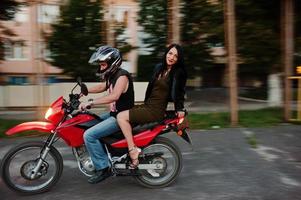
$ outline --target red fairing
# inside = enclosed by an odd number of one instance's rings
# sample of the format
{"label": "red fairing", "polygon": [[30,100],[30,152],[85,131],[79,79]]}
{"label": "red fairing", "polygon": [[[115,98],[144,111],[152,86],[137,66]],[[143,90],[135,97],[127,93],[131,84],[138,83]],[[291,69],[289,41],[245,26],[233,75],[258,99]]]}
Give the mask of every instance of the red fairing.
{"label": "red fairing", "polygon": [[56,124],[61,121],[62,117],[64,116],[64,112],[62,108],[63,102],[64,101],[62,96],[60,97],[59,97],[56,101],[52,103],[50,107],[51,107],[53,111],[52,111],[53,113],[49,116],[48,120],[52,122],[54,124]]}
{"label": "red fairing", "polygon": [[64,139],[64,140],[69,146],[76,147],[81,145],[84,143],[83,136],[85,130],[75,126],[95,119],[93,116],[86,114],[79,114],[79,115],[66,121],[62,124],[60,126],[58,129],[58,133],[60,137]]}
{"label": "red fairing", "polygon": [[[161,125],[163,126],[157,126],[155,129],[151,130],[147,130],[139,134],[134,136],[134,142],[138,147],[142,147],[148,145],[165,127],[165,125]],[[121,140],[110,145],[116,148],[126,148],[128,147],[127,143],[125,139]]]}
{"label": "red fairing", "polygon": [[43,132],[50,132],[56,127],[52,124],[47,122],[36,121],[34,122],[26,122],[18,125],[8,130],[5,134],[8,135],[12,135],[21,132],[31,130],[35,130]]}
{"label": "red fairing", "polygon": [[76,147],[80,146],[84,143],[83,136],[85,130],[83,129],[77,128],[79,127],[69,126],[71,127],[63,128],[58,132],[58,133],[61,138],[66,142],[66,144],[72,147]]}

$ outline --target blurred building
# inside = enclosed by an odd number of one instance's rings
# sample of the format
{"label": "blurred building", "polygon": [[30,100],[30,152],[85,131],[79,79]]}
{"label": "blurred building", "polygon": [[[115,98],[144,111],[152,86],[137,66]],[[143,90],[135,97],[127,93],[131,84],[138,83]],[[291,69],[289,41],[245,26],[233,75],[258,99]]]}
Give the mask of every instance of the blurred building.
{"label": "blurred building", "polygon": [[[5,84],[24,84],[49,83],[58,82],[59,80],[69,78],[62,75],[62,70],[54,66],[52,66],[47,62],[50,52],[45,48],[46,44],[41,33],[51,33],[51,23],[53,23],[60,17],[60,4],[67,1],[55,0],[37,0],[38,3],[30,3],[26,6],[22,7],[13,20],[0,22],[5,26],[10,29],[14,34],[4,41],[4,48],[5,52],[4,60],[0,62],[0,83]],[[123,22],[125,26],[124,33],[118,37],[122,37],[132,46],[135,47],[139,44],[137,33],[138,26],[136,20],[138,8],[138,3],[134,0],[104,0],[104,6],[105,12],[104,17],[105,21],[103,34],[105,39],[104,43],[114,46],[116,39],[114,36],[114,24]],[[138,54],[137,50],[133,50],[125,55],[125,60],[122,66],[132,73],[136,73],[136,63]]]}
{"label": "blurred building", "polygon": [[4,61],[1,61],[0,66],[0,80],[2,83],[15,84],[28,84],[40,82],[42,80],[49,83],[56,81],[57,75],[61,73],[61,70],[48,64],[48,63],[42,60],[46,60],[49,53],[45,48],[45,43],[41,35],[41,30],[49,31],[50,23],[54,22],[59,15],[59,0],[50,0],[43,3],[30,5],[21,7],[19,12],[17,12],[13,20],[0,22],[15,34],[4,41]]}
{"label": "blurred building", "polygon": [[[138,51],[137,47],[141,45],[138,38],[139,33],[139,29],[137,21],[137,15],[139,6],[136,0],[104,0],[105,12],[104,19],[105,23],[104,42],[105,43],[112,46],[116,46],[117,40],[123,40],[134,48],[131,51],[123,56],[124,61],[123,62],[122,67],[127,70],[132,74],[136,74]],[[118,25],[118,24],[122,24],[124,28],[123,34],[116,36],[115,31]]]}

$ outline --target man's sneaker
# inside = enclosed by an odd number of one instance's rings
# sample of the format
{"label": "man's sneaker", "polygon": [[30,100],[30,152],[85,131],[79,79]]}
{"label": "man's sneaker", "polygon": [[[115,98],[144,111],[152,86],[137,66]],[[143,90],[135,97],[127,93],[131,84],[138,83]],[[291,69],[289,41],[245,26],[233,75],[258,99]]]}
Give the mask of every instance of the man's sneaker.
{"label": "man's sneaker", "polygon": [[111,172],[109,167],[99,170],[97,170],[93,176],[88,179],[88,182],[91,184],[95,184],[100,182],[111,176]]}

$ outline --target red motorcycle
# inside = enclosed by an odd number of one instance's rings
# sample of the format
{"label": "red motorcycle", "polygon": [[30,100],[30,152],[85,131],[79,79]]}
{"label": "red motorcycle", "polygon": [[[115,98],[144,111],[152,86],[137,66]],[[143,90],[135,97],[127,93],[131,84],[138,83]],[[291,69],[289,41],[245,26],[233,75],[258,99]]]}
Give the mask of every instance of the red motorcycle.
{"label": "red motorcycle", "polygon": [[[83,95],[87,95],[88,91],[86,85],[79,79],[69,95],[69,100],[68,102],[60,96],[51,106],[46,113],[45,117],[48,122],[28,122],[20,124],[8,130],[6,134],[11,135],[30,130],[40,131],[49,133],[47,140],[39,142],[29,142],[23,143],[15,147],[8,152],[3,159],[2,163],[1,172],[4,183],[10,188],[19,192],[30,194],[42,193],[47,191],[58,182],[63,170],[63,160],[61,154],[53,145],[57,140],[61,138],[71,147],[81,172],[88,177],[95,173],[95,168],[84,144],[83,135],[86,130],[91,127],[102,121],[98,116],[88,111],[76,111],[80,103],[79,99]],[[168,111],[166,117],[163,121],[136,126],[133,130],[135,144],[144,150],[139,157],[139,165],[137,169],[129,169],[131,160],[128,153],[127,147],[127,143],[120,131],[104,138],[100,139],[106,150],[110,161],[112,175],[125,175],[135,177],[138,182],[144,186],[151,188],[156,188],[168,186],[176,179],[180,172],[182,167],[182,158],[180,150],[172,141],[167,138],[159,136],[165,133],[173,131],[191,145],[191,141],[187,131],[187,125],[183,123],[184,117],[180,118],[176,116],[174,111]],[[74,94],[74,89],[79,85],[82,91],[78,94]]]}

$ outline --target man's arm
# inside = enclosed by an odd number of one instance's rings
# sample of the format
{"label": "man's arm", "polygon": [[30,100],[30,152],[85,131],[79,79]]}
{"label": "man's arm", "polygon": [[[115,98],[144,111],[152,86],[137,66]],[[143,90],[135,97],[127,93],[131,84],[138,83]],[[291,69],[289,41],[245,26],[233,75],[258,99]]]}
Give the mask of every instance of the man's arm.
{"label": "man's arm", "polygon": [[90,88],[88,88],[88,92],[91,93],[100,93],[105,91],[106,89],[106,83],[102,82],[102,83],[96,85]]}
{"label": "man's arm", "polygon": [[127,88],[128,88],[128,84],[129,82],[127,76],[123,75],[118,78],[112,92],[109,94],[103,97],[94,99],[93,102],[93,104],[97,105],[98,104],[108,104],[118,100],[122,93],[126,92]]}

